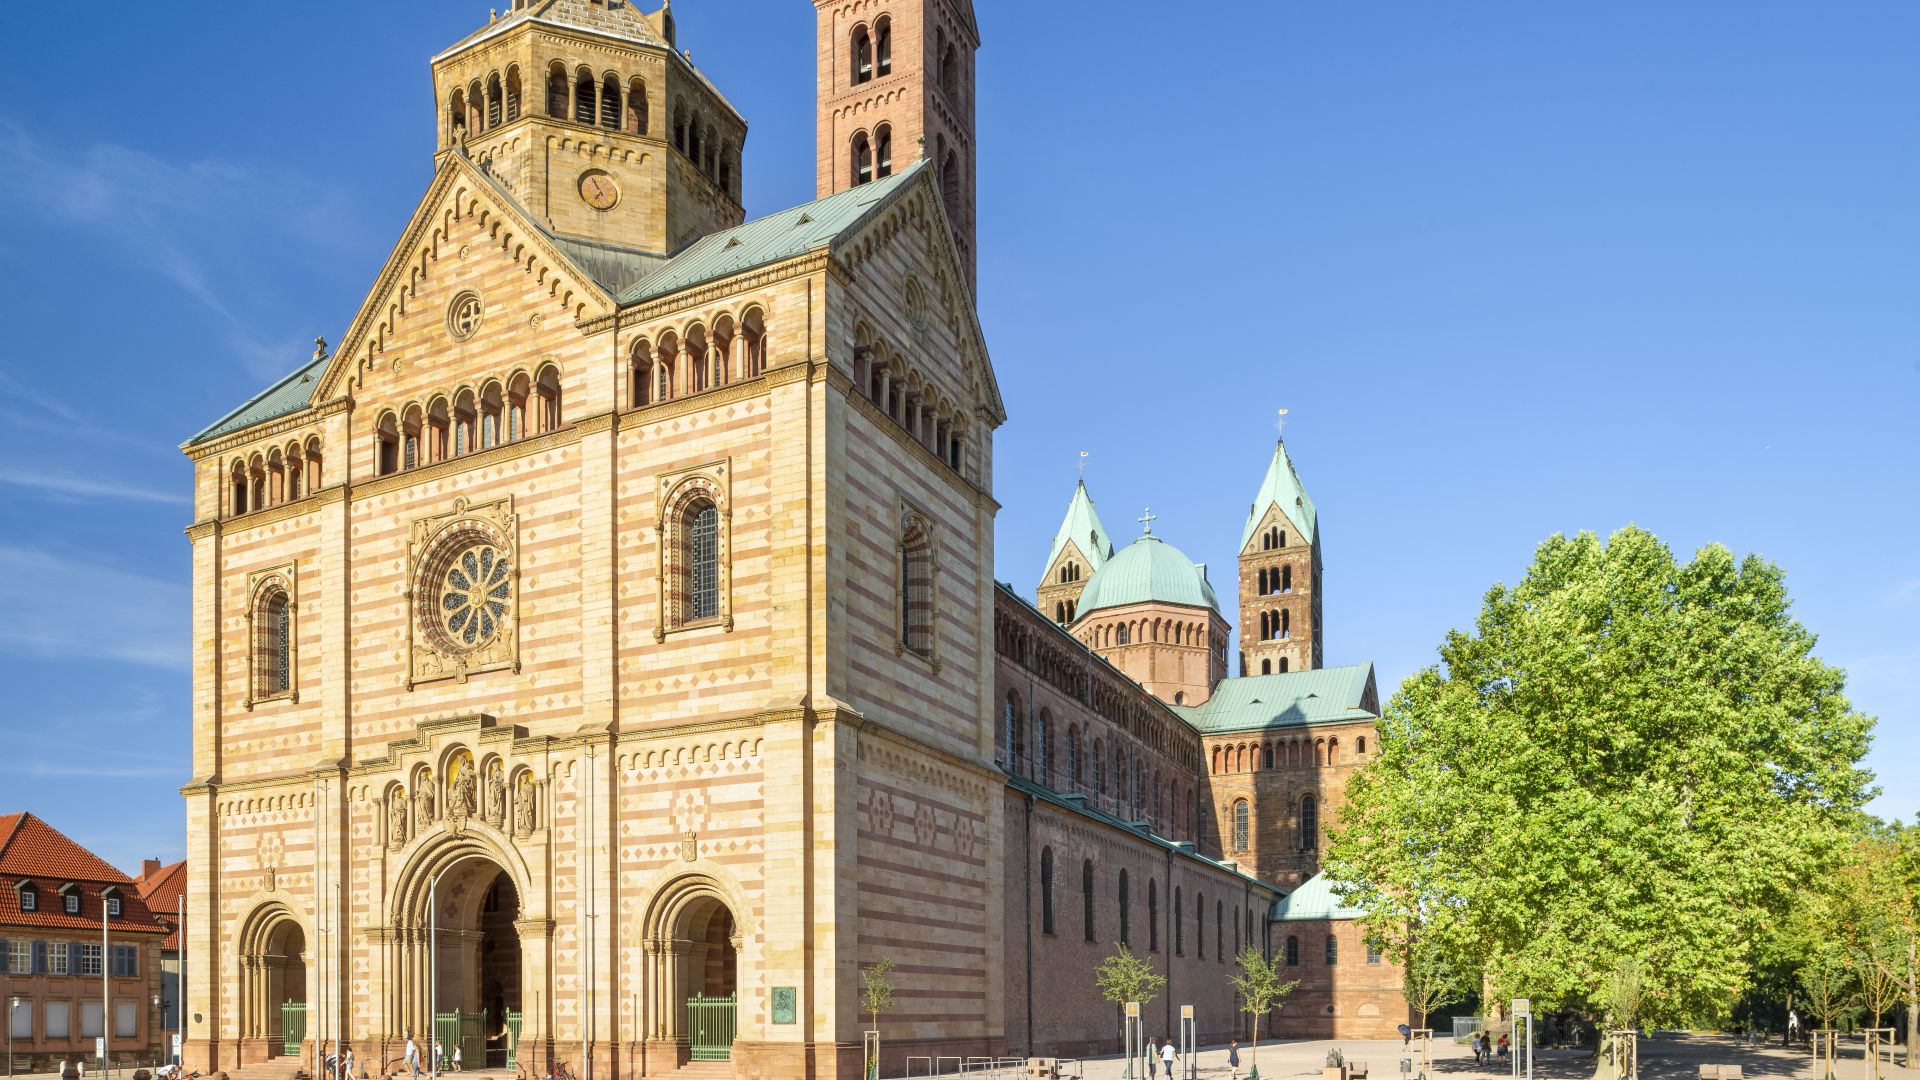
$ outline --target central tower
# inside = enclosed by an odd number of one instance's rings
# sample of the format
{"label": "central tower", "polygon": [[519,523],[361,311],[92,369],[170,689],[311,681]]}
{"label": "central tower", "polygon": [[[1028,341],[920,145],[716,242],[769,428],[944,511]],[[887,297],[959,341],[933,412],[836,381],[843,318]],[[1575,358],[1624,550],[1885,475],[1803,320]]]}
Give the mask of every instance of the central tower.
{"label": "central tower", "polygon": [[817,193],[820,198],[885,177],[924,158],[935,166],[955,242],[972,284],[977,283],[976,226],[975,57],[981,42],[971,0],[815,0],[818,20],[818,96]]}
{"label": "central tower", "polygon": [[677,48],[675,25],[669,8],[643,15],[630,0],[513,0],[510,10],[432,59],[437,113],[437,155],[463,152],[555,234],[668,255],[703,235],[741,223],[741,157],[747,130],[745,121]]}

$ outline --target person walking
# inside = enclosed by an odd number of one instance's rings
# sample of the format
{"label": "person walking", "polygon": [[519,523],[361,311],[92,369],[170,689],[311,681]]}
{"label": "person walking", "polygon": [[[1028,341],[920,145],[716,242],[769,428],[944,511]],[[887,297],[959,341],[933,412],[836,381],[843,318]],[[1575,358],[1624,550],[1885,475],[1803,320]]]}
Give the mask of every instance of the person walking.
{"label": "person walking", "polygon": [[355,1076],[357,1072],[355,1054],[350,1047],[345,1056],[345,1075],[350,1080]]}
{"label": "person walking", "polygon": [[1165,1069],[1165,1077],[1169,1080],[1174,1076],[1174,1064],[1177,1057],[1177,1050],[1170,1039],[1161,1046],[1162,1059]]}
{"label": "person walking", "polygon": [[1410,1046],[1411,1032],[1412,1030],[1409,1025],[1405,1023],[1400,1023],[1397,1029],[1403,1038],[1403,1048]]}
{"label": "person walking", "polygon": [[1147,1076],[1151,1077],[1156,1068],[1159,1057],[1159,1041],[1154,1037],[1149,1037],[1145,1046],[1146,1069]]}
{"label": "person walking", "polygon": [[1507,1063],[1510,1052],[1509,1037],[1504,1033],[1498,1040],[1498,1058],[1501,1063]]}
{"label": "person walking", "polygon": [[1476,1065],[1483,1064],[1483,1038],[1481,1033],[1477,1031],[1470,1036],[1470,1046]]}
{"label": "person walking", "polygon": [[410,1032],[407,1037],[404,1053],[404,1059],[406,1066],[410,1068],[413,1080],[417,1080],[421,1073],[420,1050]]}
{"label": "person walking", "polygon": [[1228,1063],[1233,1077],[1237,1078],[1237,1071],[1240,1065],[1237,1039],[1230,1040],[1228,1051]]}

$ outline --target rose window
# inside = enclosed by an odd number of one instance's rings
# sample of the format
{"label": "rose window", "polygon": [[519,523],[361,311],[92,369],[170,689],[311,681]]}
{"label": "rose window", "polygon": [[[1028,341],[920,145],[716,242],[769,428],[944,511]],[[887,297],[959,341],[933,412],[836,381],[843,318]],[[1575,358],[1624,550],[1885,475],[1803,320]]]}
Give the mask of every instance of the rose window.
{"label": "rose window", "polygon": [[511,590],[510,571],[506,557],[491,545],[481,544],[466,549],[453,559],[445,575],[440,594],[440,618],[447,637],[458,649],[474,650],[490,642],[503,626]]}
{"label": "rose window", "polygon": [[451,334],[456,340],[464,341],[476,332],[482,319],[483,309],[482,302],[476,294],[469,292],[464,292],[455,298],[449,308],[448,327]]}

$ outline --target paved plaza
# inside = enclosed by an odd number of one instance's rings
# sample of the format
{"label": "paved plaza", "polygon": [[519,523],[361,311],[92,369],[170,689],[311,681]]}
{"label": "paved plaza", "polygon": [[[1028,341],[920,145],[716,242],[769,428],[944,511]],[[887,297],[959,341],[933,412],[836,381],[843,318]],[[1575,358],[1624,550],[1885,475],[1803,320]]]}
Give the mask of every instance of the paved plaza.
{"label": "paved plaza", "polygon": [[[1640,1080],[1697,1080],[1700,1064],[1739,1064],[1746,1080],[1813,1080],[1819,1075],[1806,1049],[1755,1049],[1738,1046],[1731,1036],[1663,1033],[1641,1042]],[[1351,1063],[1366,1063],[1370,1080],[1398,1080],[1405,1051],[1398,1039],[1262,1042],[1257,1058],[1262,1078],[1319,1077],[1328,1050],[1337,1046]],[[1508,1067],[1477,1066],[1467,1046],[1436,1041],[1429,1076],[1436,1080],[1499,1080],[1512,1074]],[[1534,1075],[1541,1080],[1593,1080],[1595,1069],[1590,1053],[1577,1050],[1539,1050],[1535,1054]],[[1254,1057],[1244,1045],[1238,1072],[1228,1067],[1226,1047],[1211,1047],[1198,1054],[1198,1076],[1214,1080],[1246,1077]],[[1834,1080],[1872,1080],[1858,1042],[1845,1046]],[[1123,1080],[1125,1064],[1117,1055],[1083,1060],[1084,1080]],[[1880,1080],[1920,1080],[1920,1072],[1883,1061]],[[1005,1069],[1000,1076],[1024,1076],[1024,1069]],[[923,1064],[915,1063],[914,1076],[926,1076]],[[992,1072],[974,1072],[966,1075],[993,1076]],[[949,1063],[946,1075],[957,1075]]]}

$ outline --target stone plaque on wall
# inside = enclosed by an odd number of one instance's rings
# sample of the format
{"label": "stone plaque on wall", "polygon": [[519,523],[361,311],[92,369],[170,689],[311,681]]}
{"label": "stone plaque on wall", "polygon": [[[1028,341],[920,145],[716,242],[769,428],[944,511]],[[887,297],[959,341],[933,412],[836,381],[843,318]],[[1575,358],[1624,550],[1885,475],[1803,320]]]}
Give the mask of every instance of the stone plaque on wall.
{"label": "stone plaque on wall", "polygon": [[796,989],[792,987],[772,987],[772,1024],[790,1025],[796,1023]]}

